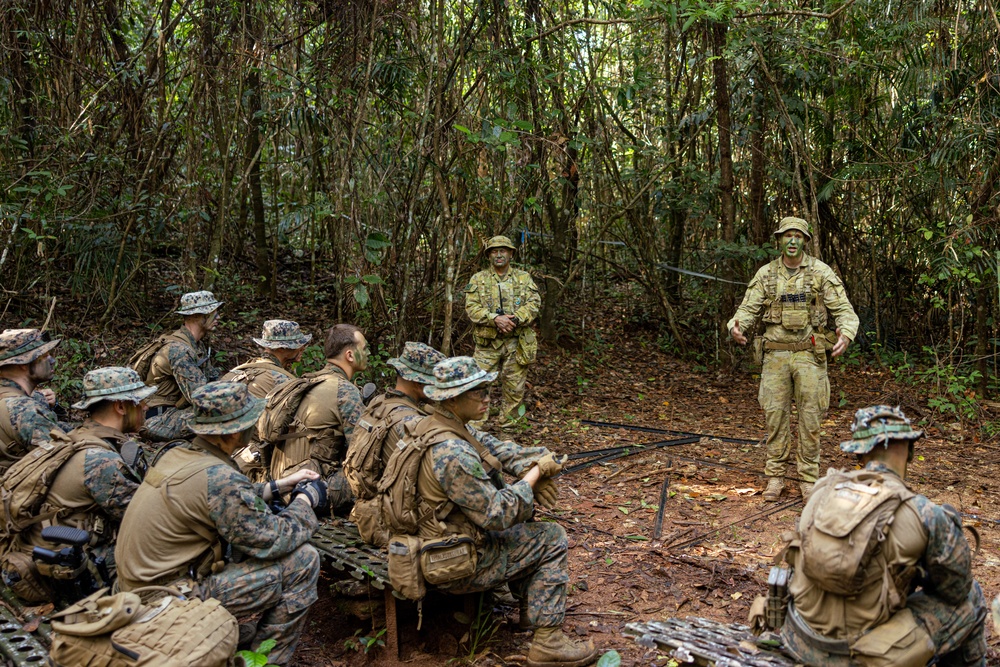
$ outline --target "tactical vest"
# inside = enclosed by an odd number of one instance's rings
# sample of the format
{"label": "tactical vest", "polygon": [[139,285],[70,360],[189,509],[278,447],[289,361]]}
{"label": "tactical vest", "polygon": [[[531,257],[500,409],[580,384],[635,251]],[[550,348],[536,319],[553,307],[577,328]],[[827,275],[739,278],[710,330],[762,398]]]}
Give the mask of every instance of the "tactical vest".
{"label": "tactical vest", "polygon": [[813,260],[795,277],[796,284],[802,287],[802,292],[778,294],[779,279],[786,270],[780,257],[770,263],[764,277],[763,285],[765,296],[762,321],[767,325],[782,325],[790,331],[805,329],[808,323],[819,334],[824,334],[827,322],[827,311],[822,294],[822,277],[814,268]]}
{"label": "tactical vest", "polygon": [[[529,282],[517,279],[519,274],[525,272],[511,267],[509,280],[513,283],[511,290],[513,303],[500,303],[500,288],[498,283],[494,278],[495,274],[489,269],[483,272],[487,274],[486,279],[477,281],[475,287],[479,302],[492,313],[499,313],[502,307],[503,314],[512,316],[517,309],[527,302],[529,294]],[[486,324],[476,324],[473,329],[473,334],[476,344],[481,346],[486,345],[495,338],[505,338],[518,337],[524,329],[531,330],[523,322],[511,332],[507,334],[501,334],[497,328],[491,323]]]}
{"label": "tactical vest", "polygon": [[[186,407],[188,403],[174,377],[172,367],[169,361],[167,350],[170,344],[176,343],[181,344],[191,350],[197,357],[197,348],[193,346],[189,337],[183,332],[179,330],[159,337],[153,345],[158,345],[153,352],[152,344],[142,349],[133,357],[134,367],[144,379],[145,384],[157,387],[157,391],[148,399],[147,403],[150,407],[169,406],[180,408]],[[144,377],[140,369],[144,364],[144,359],[148,356],[149,360],[148,372]],[[199,361],[199,366],[205,362]]]}
{"label": "tactical vest", "polygon": [[254,397],[263,399],[274,389],[275,383],[271,380],[270,373],[278,373],[295,380],[295,376],[268,358],[260,358],[235,367],[219,379],[219,381],[238,382],[247,385],[249,391]]}

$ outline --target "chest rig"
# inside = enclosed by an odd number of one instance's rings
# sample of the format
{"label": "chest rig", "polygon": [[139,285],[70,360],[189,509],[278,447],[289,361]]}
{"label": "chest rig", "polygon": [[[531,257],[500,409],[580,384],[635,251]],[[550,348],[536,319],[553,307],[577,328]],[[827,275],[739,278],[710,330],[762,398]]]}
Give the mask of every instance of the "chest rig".
{"label": "chest rig", "polygon": [[762,321],[767,325],[780,325],[790,331],[802,331],[809,325],[819,334],[825,334],[827,321],[827,310],[822,298],[821,282],[822,278],[810,263],[786,281],[783,277],[786,270],[779,258],[772,261],[764,280],[764,288],[765,296]]}

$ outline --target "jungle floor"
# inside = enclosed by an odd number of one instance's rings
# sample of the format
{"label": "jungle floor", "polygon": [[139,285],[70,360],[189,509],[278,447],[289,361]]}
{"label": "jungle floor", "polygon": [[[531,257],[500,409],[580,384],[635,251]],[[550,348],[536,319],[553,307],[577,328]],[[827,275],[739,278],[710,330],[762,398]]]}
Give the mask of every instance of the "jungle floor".
{"label": "jungle floor", "polygon": [[[558,521],[568,532],[570,581],[565,628],[572,634],[591,639],[603,650],[617,649],[624,665],[669,665],[669,658],[656,650],[646,650],[621,633],[626,623],[690,615],[743,624],[754,597],[763,593],[771,561],[782,548],[781,534],[792,528],[802,506],[797,483],[790,482],[780,503],[763,503],[764,421],[757,400],[757,378],[749,371],[727,374],[675,361],[641,336],[616,334],[611,327],[600,331],[600,344],[578,352],[543,348],[530,378],[528,427],[511,437],[525,445],[539,443],[565,454],[678,437],[582,424],[587,419],[751,440],[753,444],[704,439],[697,443],[654,450],[595,465],[560,479],[560,508],[541,517]],[[929,436],[920,442],[908,475],[916,491],[982,519],[966,518],[966,523],[977,527],[983,541],[973,569],[989,601],[1000,592],[1000,439],[981,442],[955,424],[933,419],[924,396],[863,363],[836,363],[831,367],[832,405],[822,431],[822,469],[854,466],[836,444],[850,436],[849,427],[856,408],[877,403],[901,404],[911,417],[926,419]],[[487,665],[523,664],[531,634],[517,631],[518,610],[484,597],[481,614],[470,614],[452,600],[431,597],[425,605],[422,630],[417,633],[415,610],[403,615],[403,662],[414,665],[468,664]],[[332,581],[325,578],[297,658],[306,667],[358,665],[387,659],[376,645],[365,655],[363,637],[375,637],[372,622],[359,621],[344,610],[353,605],[331,591]],[[670,479],[659,538],[653,534],[664,481]],[[990,664],[1000,664],[997,636],[990,636]],[[713,466],[688,458],[710,459],[733,468]]]}

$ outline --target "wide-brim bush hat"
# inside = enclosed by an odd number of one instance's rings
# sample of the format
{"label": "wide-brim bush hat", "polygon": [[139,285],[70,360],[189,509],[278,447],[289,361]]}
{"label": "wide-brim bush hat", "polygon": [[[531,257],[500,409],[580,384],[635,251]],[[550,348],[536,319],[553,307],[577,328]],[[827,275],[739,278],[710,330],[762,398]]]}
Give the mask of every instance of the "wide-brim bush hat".
{"label": "wide-brim bush hat", "polygon": [[304,334],[301,330],[299,324],[293,321],[281,320],[268,320],[263,324],[261,337],[251,339],[259,346],[270,349],[296,349],[306,346],[313,338],[312,334]]}
{"label": "wide-brim bush hat", "polygon": [[224,302],[217,300],[212,292],[208,291],[197,291],[182,295],[180,302],[180,306],[176,311],[177,314],[185,315],[204,314],[210,313],[218,309]]}
{"label": "wide-brim bush hat", "polygon": [[250,394],[246,385],[238,382],[210,382],[191,393],[191,402],[193,406],[193,415],[190,421],[190,428],[194,433],[202,435],[222,435],[241,432],[255,425],[266,404],[265,399],[259,399]]}
{"label": "wide-brim bush hat", "polygon": [[508,248],[515,252],[517,249],[513,242],[507,237],[502,235],[498,235],[491,238],[487,243],[485,250],[487,253],[494,248]]}
{"label": "wide-brim bush hat", "polygon": [[805,220],[799,217],[789,216],[780,220],[778,228],[774,231],[774,236],[780,238],[786,232],[790,230],[797,230],[804,234],[807,240],[811,240],[811,233],[809,223]]}
{"label": "wide-brim bush hat", "polygon": [[83,378],[84,399],[72,405],[73,408],[83,410],[103,400],[116,401],[129,401],[138,404],[156,392],[156,387],[151,387],[146,385],[134,369],[122,367],[107,367],[89,371]]}
{"label": "wide-brim bush hat", "polygon": [[434,369],[437,364],[447,359],[445,355],[428,345],[418,342],[406,342],[403,351],[398,357],[389,359],[386,363],[394,368],[400,377],[406,380],[426,385],[431,385],[435,383]]}
{"label": "wide-brim bush hat", "polygon": [[859,409],[856,413],[851,427],[852,439],[840,443],[841,451],[857,454],[864,454],[870,452],[878,445],[888,446],[890,440],[916,441],[925,435],[923,431],[912,428],[910,421],[899,408],[885,405],[877,405]]}
{"label": "wide-brim bush hat", "polygon": [[8,329],[0,333],[0,366],[28,364],[42,357],[61,343],[61,339],[51,339],[48,333],[37,329]]}
{"label": "wide-brim bush hat", "polygon": [[472,357],[461,356],[444,359],[434,367],[434,384],[425,388],[424,393],[431,400],[440,401],[455,397],[480,385],[493,382],[497,378],[498,372],[487,372],[480,368]]}

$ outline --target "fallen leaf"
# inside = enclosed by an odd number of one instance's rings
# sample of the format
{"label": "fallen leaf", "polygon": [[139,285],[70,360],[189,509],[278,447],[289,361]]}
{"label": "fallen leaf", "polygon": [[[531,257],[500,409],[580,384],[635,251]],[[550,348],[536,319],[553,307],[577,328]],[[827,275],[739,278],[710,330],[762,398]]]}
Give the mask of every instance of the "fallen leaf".
{"label": "fallen leaf", "polygon": [[743,594],[740,592],[735,592],[730,595],[731,599],[736,600],[740,599],[741,598]]}

